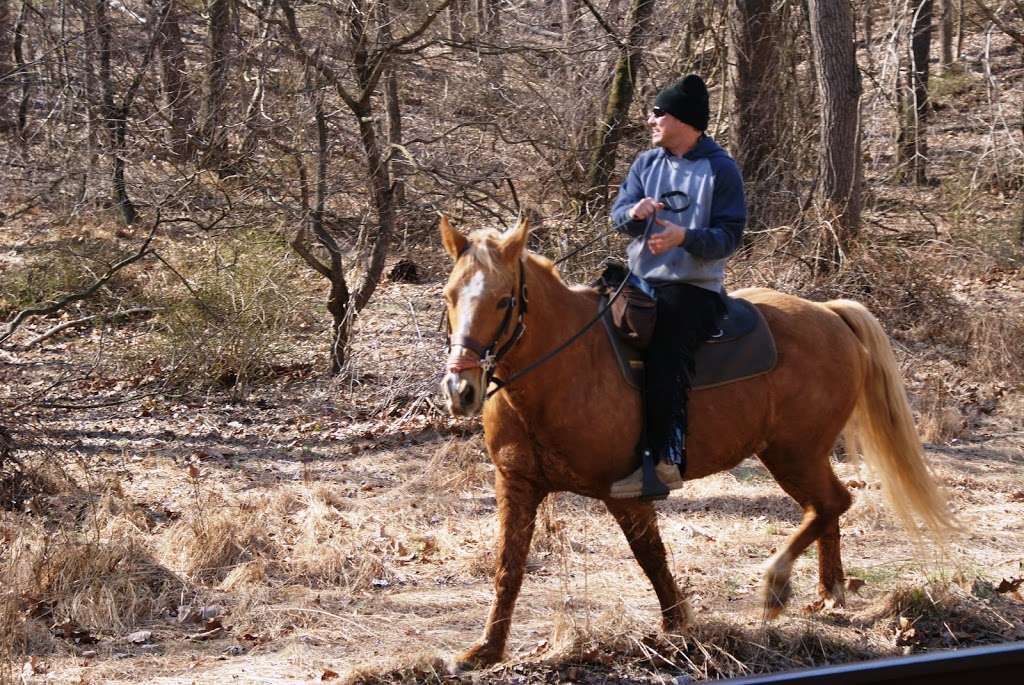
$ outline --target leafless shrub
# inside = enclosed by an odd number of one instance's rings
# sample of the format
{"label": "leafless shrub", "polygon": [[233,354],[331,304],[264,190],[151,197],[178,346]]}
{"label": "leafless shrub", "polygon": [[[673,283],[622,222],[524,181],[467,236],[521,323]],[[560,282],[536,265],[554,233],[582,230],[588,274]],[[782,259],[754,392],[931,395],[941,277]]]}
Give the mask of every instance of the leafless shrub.
{"label": "leafless shrub", "polygon": [[1024,382],[1024,314],[1011,308],[972,313],[969,320],[970,330],[969,336],[970,352],[968,359],[969,368],[983,378],[999,380],[1013,384]]}
{"label": "leafless shrub", "polygon": [[127,364],[139,374],[158,375],[171,386],[194,388],[217,385],[240,390],[274,373],[275,365],[286,366],[290,359],[289,336],[303,326],[309,326],[313,314],[301,302],[295,292],[296,262],[280,240],[249,234],[211,245],[212,250],[204,254],[181,254],[180,259],[188,261],[189,267],[181,271],[179,282],[158,300],[161,312],[156,319],[154,333],[136,349],[125,351]]}
{"label": "leafless shrub", "polygon": [[[112,259],[121,253],[118,242],[107,235],[105,230],[84,228],[80,233],[65,236],[29,249],[22,260],[4,269],[5,275],[0,281],[0,316],[7,318],[15,312],[26,307],[56,300],[62,296],[85,289],[112,265]],[[127,300],[139,300],[142,295],[142,284],[137,275],[129,271],[120,271],[95,296],[76,305],[79,311],[100,311]]]}
{"label": "leafless shrub", "polygon": [[967,421],[959,409],[953,395],[941,380],[932,380],[918,394],[918,418],[916,422],[921,438],[924,442],[943,444],[963,434],[967,426]]}

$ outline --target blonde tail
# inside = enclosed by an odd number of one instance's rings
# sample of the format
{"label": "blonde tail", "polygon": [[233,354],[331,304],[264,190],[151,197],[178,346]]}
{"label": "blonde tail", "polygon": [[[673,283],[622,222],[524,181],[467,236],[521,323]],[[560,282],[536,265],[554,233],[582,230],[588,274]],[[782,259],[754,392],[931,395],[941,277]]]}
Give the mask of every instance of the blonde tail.
{"label": "blonde tail", "polygon": [[865,385],[860,394],[852,418],[844,431],[850,451],[859,451],[871,467],[880,475],[884,493],[894,513],[909,533],[918,538],[922,533],[918,518],[930,538],[941,545],[957,527],[942,491],[938,488],[926,463],[922,446],[914,424],[904,385],[888,338],[878,321],[863,305],[850,300],[834,300],[824,304],[843,319],[868,351],[869,367]]}

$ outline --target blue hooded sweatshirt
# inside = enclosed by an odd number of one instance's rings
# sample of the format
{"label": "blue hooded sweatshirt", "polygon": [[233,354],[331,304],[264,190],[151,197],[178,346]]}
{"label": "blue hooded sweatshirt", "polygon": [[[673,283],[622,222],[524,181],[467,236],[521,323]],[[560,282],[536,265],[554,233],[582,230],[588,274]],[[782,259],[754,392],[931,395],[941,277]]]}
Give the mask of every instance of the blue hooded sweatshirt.
{"label": "blue hooded sweatshirt", "polygon": [[[688,283],[717,292],[722,292],[725,265],[728,258],[740,245],[746,220],[746,209],[742,178],[737,163],[711,138],[703,136],[691,151],[680,158],[660,147],[641,153],[631,167],[613,204],[611,218],[614,228],[635,237],[626,250],[632,272],[652,283]],[[647,230],[652,234],[663,230],[652,219],[636,221],[629,218],[629,209],[646,196],[660,201],[668,192],[673,194],[663,201],[669,206],[658,211],[657,215],[687,229],[684,244],[659,255],[652,254],[645,244],[644,235]]]}

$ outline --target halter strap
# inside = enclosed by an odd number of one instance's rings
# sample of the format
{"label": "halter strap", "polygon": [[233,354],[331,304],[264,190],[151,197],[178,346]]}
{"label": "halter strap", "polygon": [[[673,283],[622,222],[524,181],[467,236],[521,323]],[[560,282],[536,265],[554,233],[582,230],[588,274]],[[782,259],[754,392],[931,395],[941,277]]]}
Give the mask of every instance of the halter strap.
{"label": "halter strap", "polygon": [[[525,263],[521,263],[517,289],[502,302],[505,312],[496,334],[486,346],[479,343],[475,338],[465,335],[452,336],[450,332],[450,321],[445,313],[444,318],[447,334],[447,346],[449,350],[454,346],[464,347],[476,355],[484,372],[484,388],[493,381],[500,386],[505,383],[492,375],[496,366],[520,339],[525,332],[525,316],[527,312],[528,298],[525,280]],[[505,334],[516,312],[516,325],[508,339],[499,348],[499,343]]]}

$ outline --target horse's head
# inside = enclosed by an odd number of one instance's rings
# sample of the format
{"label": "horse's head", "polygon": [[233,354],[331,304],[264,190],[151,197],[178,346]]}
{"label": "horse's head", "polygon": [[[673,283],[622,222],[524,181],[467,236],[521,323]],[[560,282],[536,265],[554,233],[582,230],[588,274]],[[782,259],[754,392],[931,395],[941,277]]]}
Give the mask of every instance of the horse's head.
{"label": "horse's head", "polygon": [[505,233],[494,231],[478,231],[467,238],[452,227],[446,217],[442,216],[439,227],[444,247],[455,263],[444,291],[450,337],[450,351],[441,390],[449,410],[454,416],[473,416],[481,411],[493,364],[522,332],[522,316],[525,311],[524,267],[522,256],[529,229],[526,219],[521,219],[516,227]]}

